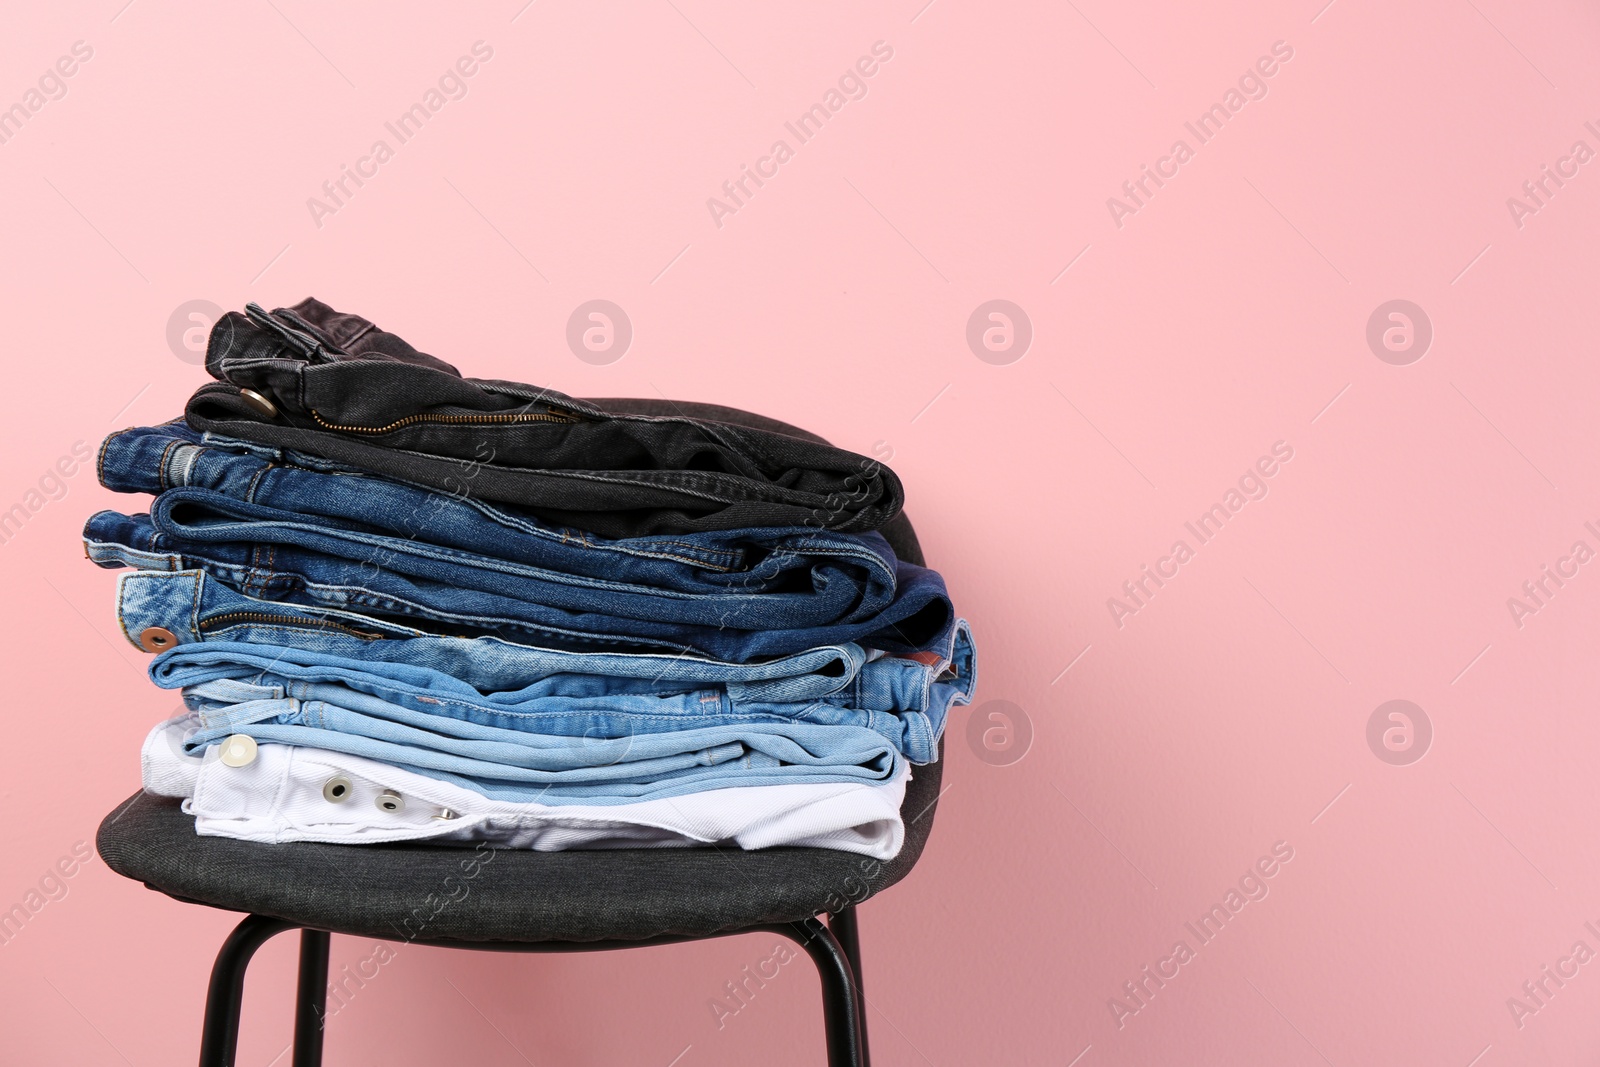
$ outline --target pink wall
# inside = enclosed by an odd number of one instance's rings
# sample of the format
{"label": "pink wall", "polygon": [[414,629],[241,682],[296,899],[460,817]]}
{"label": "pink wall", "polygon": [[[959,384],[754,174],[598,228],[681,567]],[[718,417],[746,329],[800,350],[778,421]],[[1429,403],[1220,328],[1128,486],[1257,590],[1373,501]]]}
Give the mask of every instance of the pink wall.
{"label": "pink wall", "polygon": [[[119,501],[84,470],[55,482],[52,465],[113,428],[172,417],[203,375],[169,323],[187,301],[289,303],[309,294],[362,313],[484,376],[529,379],[578,395],[663,395],[739,405],[809,426],[856,450],[891,449],[931,562],[943,570],[984,645],[981,716],[1009,707],[1025,756],[968,742],[968,713],[953,722],[939,823],[919,870],[861,913],[878,1064],[1572,1064],[1600,1052],[1600,964],[1566,963],[1576,941],[1600,952],[1600,854],[1595,842],[1600,562],[1561,564],[1577,541],[1600,551],[1600,445],[1593,319],[1600,163],[1571,158],[1600,150],[1599,16],[1591,4],[1301,2],[1200,4],[813,4],[499,2],[467,11],[278,1],[246,5],[52,4],[0,34],[0,106],[21,101],[60,57],[91,50],[0,148],[7,369],[0,508],[39,506],[0,548],[10,733],[1,751],[0,907],[18,902],[137,785],[137,742],[173,705],[114,631],[110,575],[86,564],[75,535],[86,513]],[[798,962],[719,1029],[708,1003],[771,939],[755,937],[627,955],[504,958],[403,947],[330,1023],[329,1063],[798,1064],[821,1060],[817,983]],[[4,1063],[167,1064],[193,1058],[208,962],[231,921],[68,859],[74,874],[0,952]],[[266,948],[250,982],[242,1064],[284,1064],[293,944]],[[578,359],[564,340],[573,309],[596,298],[625,308],[634,337],[620,360]],[[493,54],[406,144],[385,129],[480,40]],[[785,129],[881,40],[893,54],[806,144]],[[969,316],[991,299],[1024,308],[1032,344],[996,353],[967,343]],[[1396,353],[1367,343],[1368,318],[1393,299],[1421,307],[1433,338]],[[1187,929],[1276,846],[1283,862],[1208,944]],[[1277,447],[1273,473],[1206,544],[1185,528]],[[731,213],[706,204],[782,138],[793,154]],[[1236,113],[1205,143],[1186,128],[1273,50]],[[343,203],[306,204],[382,138],[393,152]],[[1368,744],[1369,719],[1389,700],[1414,702],[1410,749]],[[1544,565],[1577,570],[1534,614],[1507,607]],[[1106,203],[1147,164],[1169,175],[1115,212]],[[1147,967],[1177,972],[1141,1007],[1122,990]],[[1148,565],[1170,575],[1148,598],[1107,606]],[[1521,191],[1547,165],[1569,174],[1538,209]],[[1577,972],[1534,1002],[1520,989],[1547,965]],[[335,968],[372,957],[373,943],[338,938]]]}

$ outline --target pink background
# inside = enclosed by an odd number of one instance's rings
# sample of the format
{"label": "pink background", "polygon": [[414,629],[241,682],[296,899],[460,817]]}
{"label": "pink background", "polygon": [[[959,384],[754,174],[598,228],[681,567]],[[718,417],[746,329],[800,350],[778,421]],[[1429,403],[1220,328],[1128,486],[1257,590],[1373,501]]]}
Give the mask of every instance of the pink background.
{"label": "pink background", "polygon": [[[925,547],[980,636],[987,706],[952,721],[939,823],[914,875],[861,909],[871,1032],[877,1064],[1569,1064],[1600,1053],[1600,963],[1591,963],[1518,1020],[1506,1002],[1600,928],[1598,563],[1589,562],[1519,627],[1506,602],[1600,525],[1593,315],[1600,162],[1581,166],[1537,213],[1516,219],[1506,202],[1600,125],[1596,9],[1577,2],[1190,4],[818,4],[496,2],[466,11],[277,1],[228,6],[107,2],[45,7],[0,33],[0,107],[17,101],[79,40],[94,52],[0,149],[7,368],[0,507],[40,505],[0,548],[10,731],[1,752],[0,909],[19,903],[137,782],[137,743],[173,706],[114,628],[111,575],[84,562],[77,531],[93,509],[143,506],[99,489],[90,469],[28,495],[75,441],[172,417],[204,374],[166,330],[185,302],[290,304],[308,294],[367,316],[480,376],[525,379],[581,396],[662,395],[737,405],[803,424],[856,451],[891,448]],[[817,981],[797,962],[719,1030],[708,1002],[772,946],[759,936],[636,953],[515,958],[404,947],[330,1023],[328,1063],[799,1064],[822,1060]],[[234,918],[147,892],[91,859],[0,951],[4,1063],[155,1064],[192,1060],[209,962]],[[293,944],[266,947],[249,980],[241,1064],[287,1063]],[[567,348],[567,317],[592,298],[625,308],[635,334],[622,359],[593,365]],[[1394,298],[1421,306],[1435,337],[1420,361],[1393,366],[1367,346],[1368,316]],[[968,348],[967,318],[993,298],[1021,306],[1035,334],[1022,358],[997,366]],[[1367,744],[1368,717],[1389,699],[1414,701],[1433,728],[1425,759],[1396,766]],[[1280,440],[1294,455],[1206,546],[1184,530]],[[384,130],[480,39],[494,54],[408,144]],[[1294,854],[1209,945],[1186,930],[1279,841]],[[1280,40],[1294,53],[1208,144],[1184,130]],[[784,130],[880,40],[894,53],[805,145]],[[1197,551],[1137,614],[1116,621],[1106,602],[1183,537]],[[719,228],[706,202],[782,137],[795,154]],[[1119,228],[1106,202],[1182,137],[1195,154]],[[306,202],[382,137],[395,154],[318,227]],[[1122,1026],[1108,1002],[1184,939],[1195,956]],[[371,956],[372,942],[335,938],[335,970]],[[998,749],[968,742],[975,713]]]}

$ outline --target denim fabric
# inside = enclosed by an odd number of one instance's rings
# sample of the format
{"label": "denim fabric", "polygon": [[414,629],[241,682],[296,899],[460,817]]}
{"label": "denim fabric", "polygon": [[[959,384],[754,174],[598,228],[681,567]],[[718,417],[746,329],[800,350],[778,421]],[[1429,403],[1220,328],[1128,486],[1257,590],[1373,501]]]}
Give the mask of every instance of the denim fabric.
{"label": "denim fabric", "polygon": [[[601,579],[611,588],[685,593],[697,596],[802,590],[825,599],[817,618],[855,618],[878,609],[892,597],[894,554],[880,533],[842,534],[815,528],[771,527],[615,540],[551,525],[520,509],[489,504],[463,492],[444,492],[366,474],[357,469],[312,455],[194,431],[176,420],[159,426],[130,428],[107,436],[99,450],[96,473],[102,485],[118,492],[158,494],[176,488],[206,489],[238,500],[293,513],[314,524],[441,546],[553,571],[577,579]],[[807,580],[808,567],[833,566],[847,580],[830,583],[830,569]]]}
{"label": "denim fabric", "polygon": [[[160,655],[150,665],[151,678],[163,688],[179,688],[224,679],[275,686],[300,699],[321,699],[330,688],[355,690],[416,711],[568,737],[613,737],[750,722],[786,722],[860,726],[883,734],[913,764],[936,759],[937,744],[952,704],[968,702],[973,677],[943,673],[944,680],[928,681],[931,669],[917,662],[887,658],[865,664],[853,683],[818,697],[784,701],[769,700],[742,683],[692,685],[689,679],[667,681],[638,676],[620,679],[591,675],[553,674],[533,679],[519,688],[481,689],[440,671],[412,663],[386,663],[349,659],[301,649],[219,642],[180,646]],[[839,684],[837,679],[823,678],[817,689]],[[807,678],[792,679],[797,689]]]}
{"label": "denim fabric", "polygon": [[172,633],[180,647],[197,643],[189,650],[237,644],[299,650],[345,660],[434,669],[482,691],[516,689],[548,676],[611,678],[621,691],[652,692],[659,686],[693,689],[705,684],[723,683],[744,685],[759,699],[790,701],[828,696],[853,682],[866,662],[866,651],[855,645],[827,646],[759,663],[736,665],[685,655],[578,652],[537,648],[492,637],[467,638],[433,635],[416,629],[348,612],[305,609],[246,597],[198,571],[166,572],[143,570],[118,576],[117,616],[127,638],[137,646],[143,631],[156,626]]}
{"label": "denim fabric", "polygon": [[[942,656],[910,657],[872,656],[856,645],[831,646],[757,664],[733,664],[693,657],[564,652],[510,644],[491,638],[470,639],[418,637],[370,641],[312,630],[301,643],[268,645],[224,639],[213,634],[196,643],[183,642],[153,659],[149,670],[160,678],[178,670],[206,672],[190,681],[222,677],[247,678],[252,671],[286,672],[297,678],[331,680],[355,686],[390,685],[414,688],[428,698],[517,703],[547,698],[597,698],[624,695],[673,695],[715,688],[726,692],[735,706],[824,702],[847,708],[886,712],[922,712],[941,720],[950,705],[966,703],[976,683],[976,656],[970,633],[963,620]],[[161,617],[147,602],[124,608],[124,622],[131,626]],[[183,587],[167,581],[161,587],[176,594]],[[124,603],[139,602],[133,594]]]}
{"label": "denim fabric", "polygon": [[182,688],[224,679],[269,688],[302,701],[347,706],[357,692],[424,716],[446,716],[470,723],[570,739],[582,747],[598,739],[637,739],[656,734],[755,724],[849,726],[872,730],[890,741],[912,763],[930,762],[938,748],[929,717],[919,712],[895,713],[855,709],[826,702],[792,704],[736,703],[720,688],[673,695],[621,694],[577,697],[547,696],[530,699],[475,699],[462,695],[438,698],[423,688],[377,682],[351,673],[287,671],[275,668],[237,672],[177,667],[169,663],[152,672],[153,681],[165,688]]}
{"label": "denim fabric", "polygon": [[823,644],[856,641],[902,653],[938,645],[951,621],[950,602],[937,573],[897,560],[882,537],[789,528],[607,542],[547,526],[480,503],[335,469],[304,470],[292,455],[263,456],[201,444],[191,430],[161,427],[113,434],[101,449],[101,481],[111,489],[160,492],[149,516],[99,512],[85,524],[86,551],[100,564],[204,570],[243,591],[275,600],[418,619],[543,645],[590,647],[591,634],[636,639],[639,647],[691,652],[732,660],[779,655]]}
{"label": "denim fabric", "polygon": [[526,802],[607,804],[674,796],[711,788],[827,782],[888,782],[904,764],[884,736],[863,727],[786,722],[751,722],[632,735],[575,737],[544,734],[510,716],[491,723],[445,714],[418,712],[348,688],[330,685],[310,687],[304,700],[284,687],[223,679],[185,688],[184,704],[199,717],[202,727],[184,741],[186,751],[197,752],[234,734],[246,734],[258,742],[302,745],[382,761],[473,789],[495,799]]}
{"label": "denim fabric", "polygon": [[[195,572],[145,572],[124,574],[119,582],[118,619],[132,642],[148,627],[166,628],[180,643],[151,662],[152,677],[168,688],[224,678],[249,681],[269,673],[287,680],[337,682],[424,710],[448,706],[577,719],[548,731],[584,734],[596,724],[587,714],[617,714],[629,731],[678,727],[684,714],[729,720],[751,715],[846,723],[879,730],[916,763],[932,759],[952,705],[967,704],[976,681],[976,656],[968,626],[960,621],[941,650],[912,657],[874,655],[853,644],[825,647],[764,663],[739,665],[685,656],[580,653],[533,648],[490,638],[466,639],[420,635],[414,630],[375,631],[361,616],[296,610],[288,615],[270,603],[251,600]],[[692,705],[627,704],[631,698],[690,696]]]}
{"label": "denim fabric", "polygon": [[[784,434],[679,416],[644,416],[610,412],[550,390],[512,382],[463,378],[454,367],[359,318],[310,299],[270,314],[256,304],[222,317],[212,331],[205,366],[218,381],[195,392],[185,412],[190,427],[323,456],[390,477],[452,491],[463,487],[476,499],[523,505],[556,523],[615,537],[766,526],[814,526],[845,531],[874,530],[898,514],[904,497],[898,477],[876,460]],[[243,388],[267,399],[269,410],[242,394]]]}
{"label": "denim fabric", "polygon": [[[664,615],[693,614],[719,620],[695,623],[610,614],[612,606],[635,613],[649,593],[570,586],[526,573],[529,568],[402,541],[376,549],[387,554],[388,566],[374,567],[359,555],[373,540],[328,532],[284,514],[269,522],[260,508],[213,495],[202,506],[193,499],[204,490],[172,490],[159,497],[150,515],[95,514],[85,526],[85,551],[102,566],[174,570],[201,569],[238,590],[281,603],[344,610],[457,633],[492,634],[540,646],[589,649],[604,641],[611,647],[691,653],[740,662],[850,641],[897,653],[917,652],[942,644],[954,620],[938,573],[900,563],[901,592],[884,610],[863,621],[787,627],[774,618],[765,629],[750,628],[757,617],[783,611],[783,594],[774,594],[771,608],[760,603],[765,596],[659,597]],[[231,522],[196,512],[214,505],[220,510],[257,513],[253,521]],[[536,602],[529,597],[573,601],[571,608]],[[344,556],[294,543],[323,543]]]}

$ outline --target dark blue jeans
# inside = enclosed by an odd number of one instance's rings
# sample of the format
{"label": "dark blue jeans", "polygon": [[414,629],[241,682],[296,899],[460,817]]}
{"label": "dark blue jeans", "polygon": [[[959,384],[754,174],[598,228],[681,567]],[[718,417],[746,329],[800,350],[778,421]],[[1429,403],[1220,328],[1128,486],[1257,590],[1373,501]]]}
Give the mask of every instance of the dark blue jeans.
{"label": "dark blue jeans", "polygon": [[498,634],[508,639],[557,648],[625,647],[690,652],[736,662],[852,640],[896,653],[924,651],[945,639],[954,614],[938,574],[897,560],[882,537],[814,529],[772,528],[610,541],[555,527],[510,510],[354,472],[324,460],[240,442],[207,440],[182,425],[170,425],[114,433],[101,448],[100,481],[114,490],[159,492],[148,516],[101,512],[89,518],[84,534],[90,558],[103,565],[165,570],[202,569],[228,585],[259,598],[415,620],[446,632]]}

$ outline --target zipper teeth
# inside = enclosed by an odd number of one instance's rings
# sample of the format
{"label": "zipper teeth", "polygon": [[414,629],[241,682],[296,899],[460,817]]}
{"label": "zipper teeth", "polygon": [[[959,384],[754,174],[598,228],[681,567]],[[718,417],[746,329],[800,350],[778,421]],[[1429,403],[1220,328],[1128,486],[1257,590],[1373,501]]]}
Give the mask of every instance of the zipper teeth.
{"label": "zipper teeth", "polygon": [[376,640],[385,638],[383,634],[365,632],[330,620],[310,619],[293,616],[244,611],[227,613],[209,618],[200,623],[200,631],[206,631],[234,621],[247,621],[271,623],[285,623],[302,628],[334,629],[365,640]]}
{"label": "zipper teeth", "polygon": [[353,433],[382,434],[417,422],[436,422],[462,424],[533,422],[544,421],[567,423],[579,421],[575,416],[557,413],[527,413],[480,415],[476,416],[419,414],[406,417],[381,427],[368,427],[337,424],[325,419],[313,408],[311,414],[318,424],[329,429]]}

